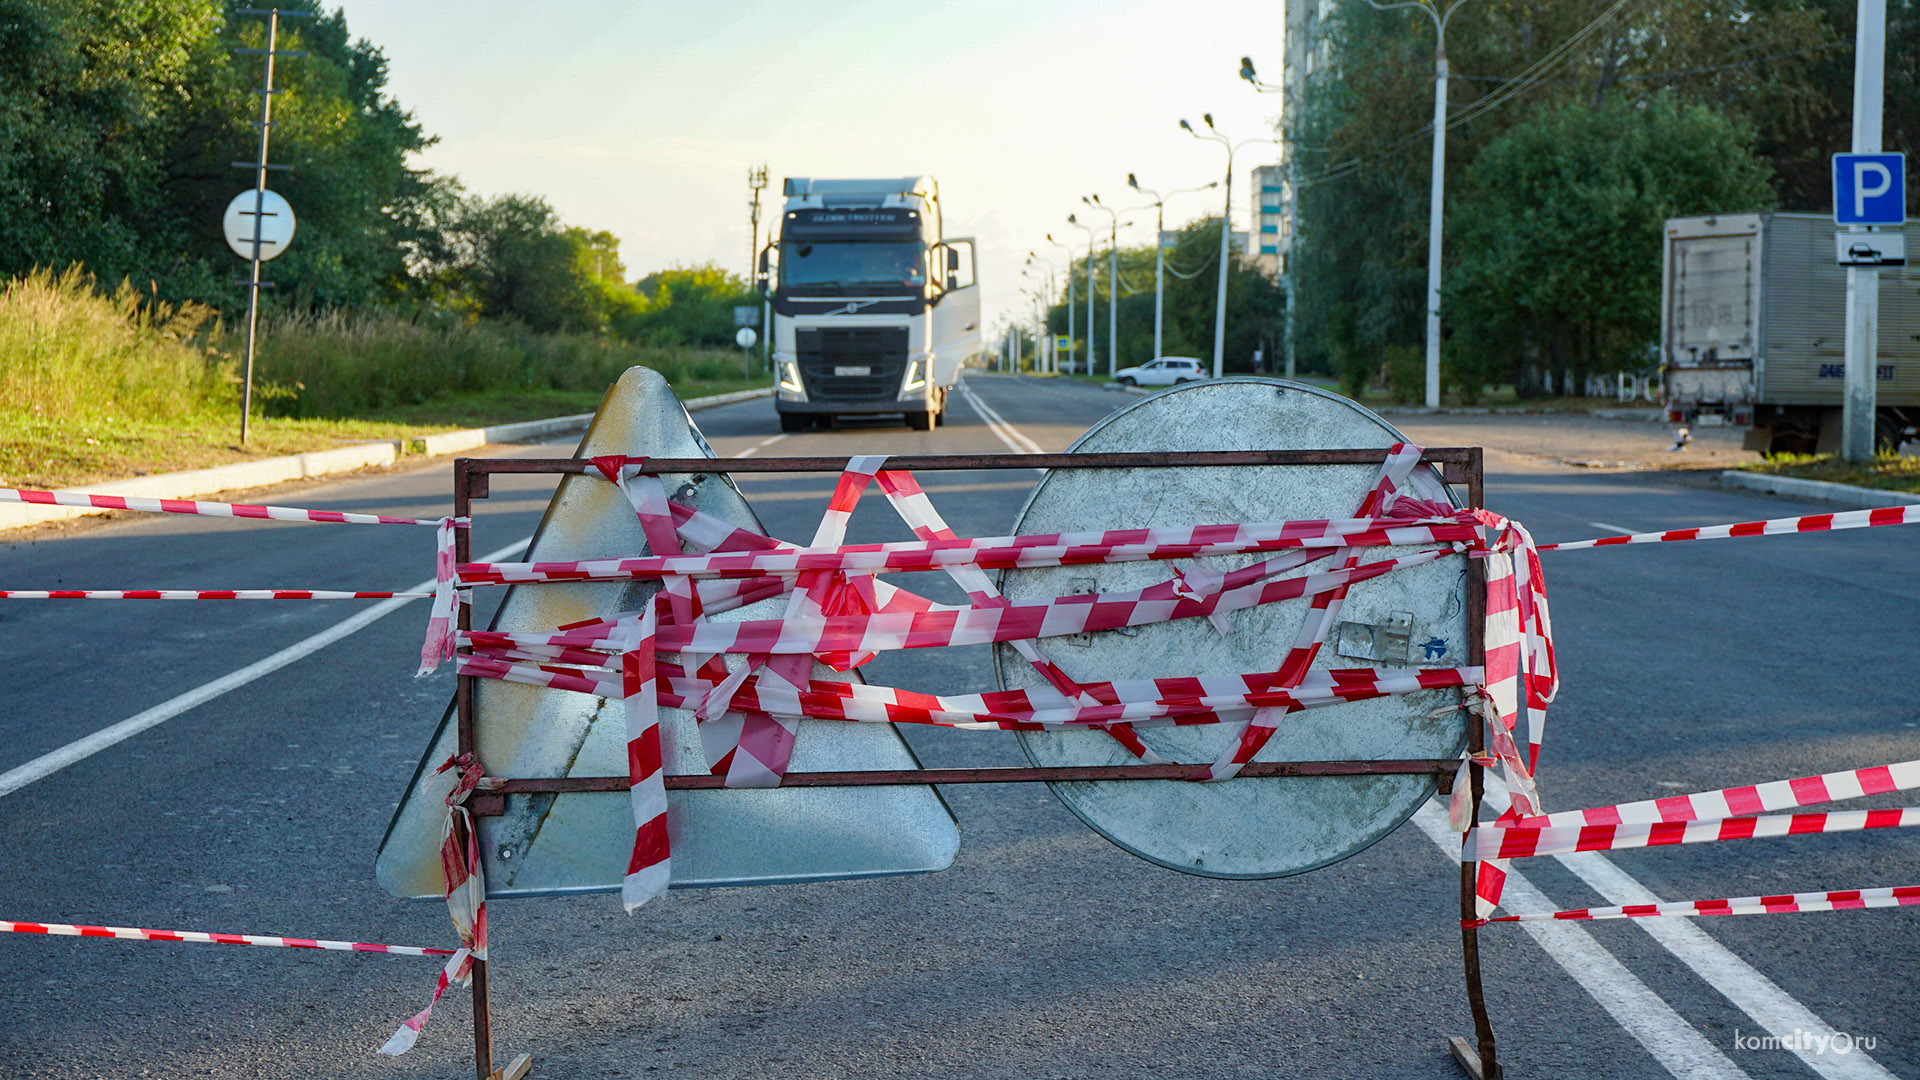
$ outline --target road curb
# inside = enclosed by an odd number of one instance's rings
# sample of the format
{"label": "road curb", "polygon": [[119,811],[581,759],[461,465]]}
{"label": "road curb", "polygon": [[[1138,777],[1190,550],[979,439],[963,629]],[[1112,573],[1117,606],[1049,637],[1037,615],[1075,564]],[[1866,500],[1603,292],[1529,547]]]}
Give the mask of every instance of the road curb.
{"label": "road curb", "polygon": [[1769,475],[1738,470],[1726,470],[1719,473],[1719,482],[1723,485],[1748,489],[1765,493],[1806,498],[1864,508],[1879,508],[1920,504],[1920,495],[1873,489],[1839,483]]}
{"label": "road curb", "polygon": [[[124,496],[188,499],[229,491],[249,489],[393,464],[405,453],[432,456],[459,452],[494,443],[522,441],[585,428],[594,416],[593,412],[510,424],[437,433],[408,440],[383,440],[300,454],[88,485],[83,488],[61,490]],[[0,504],[0,532],[52,521],[110,512],[98,508]],[[690,412],[771,396],[771,388],[694,398],[683,403]]]}

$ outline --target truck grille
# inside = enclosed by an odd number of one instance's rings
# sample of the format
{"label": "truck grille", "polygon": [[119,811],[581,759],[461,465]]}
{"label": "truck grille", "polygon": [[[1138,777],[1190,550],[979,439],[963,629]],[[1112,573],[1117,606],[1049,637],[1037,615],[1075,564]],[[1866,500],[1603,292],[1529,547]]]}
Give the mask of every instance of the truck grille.
{"label": "truck grille", "polygon": [[[841,329],[798,329],[795,334],[797,360],[809,398],[818,401],[867,401],[896,399],[903,376],[909,335],[905,327],[864,327]],[[867,367],[867,375],[837,375],[836,368]]]}

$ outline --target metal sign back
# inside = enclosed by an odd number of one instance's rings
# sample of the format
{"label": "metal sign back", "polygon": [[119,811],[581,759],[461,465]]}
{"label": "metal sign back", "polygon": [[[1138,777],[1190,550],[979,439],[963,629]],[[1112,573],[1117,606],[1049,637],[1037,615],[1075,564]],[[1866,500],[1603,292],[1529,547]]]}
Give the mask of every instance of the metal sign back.
{"label": "metal sign back", "polygon": [[[1052,791],[1091,828],[1132,854],[1183,872],[1222,878],[1262,878],[1305,872],[1353,855],[1394,829],[1437,789],[1433,776],[1248,777],[1208,784],[1177,780],[1052,782]],[[1018,533],[1352,517],[1378,474],[1378,465],[1319,465],[1052,471],[1039,482],[1015,523]],[[1299,383],[1236,377],[1174,388],[1119,410],[1078,439],[1072,452],[1374,448],[1405,440],[1380,418],[1350,401]],[[1314,667],[1459,667],[1469,662],[1467,560],[1456,556],[1363,582],[1351,588]],[[1232,632],[1223,636],[1204,618],[1045,641],[1045,652],[1073,678],[1086,681],[1274,671],[1291,646],[1309,608],[1305,598],[1230,613]],[[1454,688],[1291,713],[1255,761],[1444,758],[1457,755],[1467,739],[1461,692]],[[1007,571],[1000,587],[1015,602],[1076,593],[1129,591],[1166,580],[1168,564],[1130,563]],[[1020,743],[1035,765],[1119,765],[1136,759],[1102,731],[1019,732]],[[1211,765],[1238,739],[1239,724],[1140,728],[1146,745],[1170,761]],[[1044,693],[1046,684],[1016,652],[1002,645],[993,657],[1000,686]],[[1458,505],[1436,473],[1424,465],[1413,473],[1412,497]],[[1368,548],[1368,559],[1386,559],[1412,549]],[[1255,560],[1245,556],[1213,563],[1227,571]]]}
{"label": "metal sign back", "polygon": [[[759,884],[924,872],[944,869],[958,850],[958,831],[951,814],[931,786],[678,790],[668,794],[674,887]],[[507,795],[504,814],[477,819],[489,897],[617,891],[632,848],[634,827],[629,796],[622,790]],[[486,680],[474,687],[476,756],[493,776],[570,777],[624,775],[627,745],[621,704],[585,694]],[[383,886],[399,897],[438,898],[443,891],[438,844],[452,775],[432,772],[457,749],[454,709],[448,709],[381,844],[375,871]],[[712,458],[711,449],[660,374],[638,367],[627,370],[606,397],[574,457],[616,454],[662,458]],[[595,475],[563,477],[527,553],[530,560],[565,560],[638,554],[649,551],[637,517],[620,491]],[[637,609],[658,587],[650,582],[570,582],[508,588],[492,625],[499,630],[536,630]],[[891,725],[802,721],[791,762],[795,771],[916,769],[920,764]],[[660,477],[673,498],[755,532],[765,531],[730,478],[713,472]],[[706,774],[709,768],[690,712],[661,709],[667,774]],[[728,619],[779,618],[782,599],[728,612]],[[815,679],[858,679],[816,664]]]}

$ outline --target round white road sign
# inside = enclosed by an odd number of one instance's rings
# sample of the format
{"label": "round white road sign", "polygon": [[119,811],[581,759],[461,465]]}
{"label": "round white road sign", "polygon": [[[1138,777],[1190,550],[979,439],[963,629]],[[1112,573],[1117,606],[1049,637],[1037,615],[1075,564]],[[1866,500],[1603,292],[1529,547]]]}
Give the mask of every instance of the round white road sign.
{"label": "round white road sign", "polygon": [[252,259],[258,218],[259,256],[261,260],[270,260],[282,252],[290,242],[295,232],[295,216],[288,202],[272,190],[259,191],[248,189],[236,196],[227,206],[223,219],[223,232],[231,249],[243,259]]}
{"label": "round white road sign", "polygon": [[757,341],[756,331],[750,327],[741,327],[736,334],[735,341],[741,348],[751,348]]}

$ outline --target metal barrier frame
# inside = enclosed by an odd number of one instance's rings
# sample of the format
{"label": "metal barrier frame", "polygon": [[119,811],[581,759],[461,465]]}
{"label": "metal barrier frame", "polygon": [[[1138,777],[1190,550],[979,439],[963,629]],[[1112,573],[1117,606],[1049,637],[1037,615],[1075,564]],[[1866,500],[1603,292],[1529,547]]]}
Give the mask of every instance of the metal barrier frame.
{"label": "metal barrier frame", "polygon": [[[1381,464],[1386,449],[1301,450],[1062,454],[986,454],[888,457],[887,468],[913,472],[1022,469],[1145,468],[1248,465]],[[787,773],[781,783],[788,787],[1000,783],[1105,780],[1179,779],[1192,775],[1192,764],[1110,766],[1000,767]],[[1463,971],[1477,1041],[1449,1035],[1448,1046],[1457,1063],[1476,1080],[1497,1080],[1501,1073],[1482,983],[1475,904],[1476,862],[1463,861],[1459,872]],[[1450,794],[1460,758],[1435,759],[1251,762],[1238,774],[1245,777],[1422,774],[1434,776],[1440,793]],[[584,459],[460,459],[454,462],[454,515],[471,519],[473,501],[489,498],[492,474],[592,474],[596,466]],[[646,459],[648,473],[725,474],[841,473],[849,465],[846,457]],[[500,815],[508,794],[628,791],[627,776],[487,778],[467,802],[474,817]],[[494,1067],[487,960],[476,960],[472,966],[473,1032],[476,1080],[518,1080],[532,1067],[529,1055],[520,1055],[504,1070]],[[1421,462],[1439,468],[1446,485],[1465,488],[1466,504],[1475,510],[1484,507],[1484,454],[1480,447],[1425,448]],[[1482,560],[1469,560],[1468,596],[1469,666],[1484,666],[1485,567]],[[476,676],[458,675],[456,692],[458,754],[477,754]],[[664,784],[670,790],[723,788],[722,776],[667,775]],[[1472,820],[1478,821],[1485,790],[1483,766],[1468,763]],[[471,561],[471,529],[460,529],[454,537],[456,563]],[[1485,750],[1481,724],[1468,722],[1467,753],[1476,758]],[[463,599],[456,611],[460,630],[473,630],[471,603]]]}

